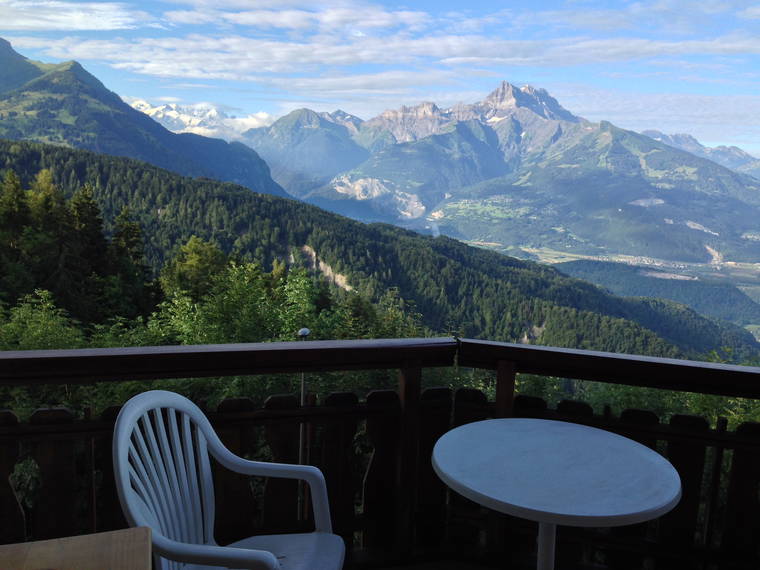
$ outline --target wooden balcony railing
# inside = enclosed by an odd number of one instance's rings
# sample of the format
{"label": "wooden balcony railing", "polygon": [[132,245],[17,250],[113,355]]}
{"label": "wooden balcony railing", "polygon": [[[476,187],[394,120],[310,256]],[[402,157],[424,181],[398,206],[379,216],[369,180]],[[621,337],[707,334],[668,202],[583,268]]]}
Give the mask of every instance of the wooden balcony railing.
{"label": "wooden balcony railing", "polygon": [[[681,474],[684,492],[680,506],[657,522],[609,531],[561,528],[557,556],[562,567],[653,568],[756,568],[760,562],[756,537],[760,535],[760,425],[747,423],[730,432],[724,419],[712,427],[703,417],[675,415],[664,424],[651,410],[595,413],[587,403],[564,401],[551,410],[544,401],[515,393],[515,374],[526,373],[760,399],[760,368],[756,368],[449,338],[436,338],[74,350],[0,353],[0,385],[66,384],[145,379],[207,377],[223,383],[228,376],[337,370],[399,369],[397,390],[376,390],[361,400],[352,392],[330,393],[317,405],[301,407],[295,395],[271,396],[261,408],[246,398],[223,401],[209,416],[226,444],[236,453],[288,462],[297,461],[299,423],[308,424],[309,462],[322,468],[327,478],[335,527],[351,548],[350,566],[368,566],[383,560],[463,556],[502,567],[510,560],[530,563],[535,527],[530,523],[491,513],[447,491],[431,470],[429,456],[436,439],[456,425],[489,417],[513,415],[566,419],[620,432],[666,454]],[[124,524],[112,485],[110,438],[117,409],[83,420],[62,409],[39,410],[22,423],[11,410],[0,413],[0,543],[114,529]],[[294,530],[310,523],[298,521],[296,491],[289,482],[248,480],[219,470],[216,476],[218,512],[217,533],[220,543],[263,531]],[[455,366],[495,370],[495,401],[476,389],[431,388],[421,391],[423,369]],[[33,480],[24,482],[26,495],[20,498],[18,477],[32,464]]]}

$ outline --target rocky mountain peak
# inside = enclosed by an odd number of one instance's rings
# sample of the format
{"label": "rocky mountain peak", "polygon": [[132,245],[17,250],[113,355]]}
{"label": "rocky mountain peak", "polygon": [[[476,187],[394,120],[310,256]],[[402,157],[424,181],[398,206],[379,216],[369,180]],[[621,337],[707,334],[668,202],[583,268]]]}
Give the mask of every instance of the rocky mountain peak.
{"label": "rocky mountain peak", "polygon": [[423,102],[415,106],[403,106],[399,109],[385,111],[377,117],[366,122],[365,125],[379,127],[391,132],[397,142],[407,142],[417,140],[438,133],[443,126],[451,123],[451,118],[433,102]]}
{"label": "rocky mountain peak", "polygon": [[517,99],[515,95],[516,90],[515,86],[506,81],[502,81],[499,86],[484,99],[483,104],[494,109],[507,109],[517,107]]}
{"label": "rocky mountain peak", "polygon": [[380,117],[391,120],[402,118],[421,118],[432,117],[441,113],[439,108],[434,102],[423,102],[415,106],[403,106],[399,109],[393,110],[387,110],[382,113]]}
{"label": "rocky mountain peak", "polygon": [[578,118],[564,108],[544,89],[528,85],[518,88],[503,80],[502,83],[478,105],[486,118],[503,116],[519,108],[527,109],[545,119],[577,122]]}
{"label": "rocky mountain peak", "polygon": [[359,127],[364,121],[358,117],[339,109],[331,113],[324,113],[325,118],[335,123],[346,127],[350,132],[355,134],[358,130]]}

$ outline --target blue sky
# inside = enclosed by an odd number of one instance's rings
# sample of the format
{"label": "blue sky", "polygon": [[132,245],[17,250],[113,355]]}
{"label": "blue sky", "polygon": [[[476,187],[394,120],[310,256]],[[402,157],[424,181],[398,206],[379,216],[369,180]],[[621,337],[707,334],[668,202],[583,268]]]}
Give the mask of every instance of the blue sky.
{"label": "blue sky", "polygon": [[367,119],[387,109],[431,99],[441,105],[480,100],[502,80],[545,88],[571,111],[593,121],[604,119],[624,128],[691,133],[706,145],[734,144],[760,156],[760,1],[706,0],[644,0],[633,2],[599,2],[583,0],[544,2],[451,2],[447,0],[403,3],[330,0],[318,3],[302,0],[174,0],[163,2],[78,2],[63,0],[0,0],[0,36],[10,40],[17,51],[31,58],[46,61],[77,60],[119,95],[146,99],[152,102],[215,103],[240,116],[260,112],[278,116],[300,106],[329,111],[339,108]]}

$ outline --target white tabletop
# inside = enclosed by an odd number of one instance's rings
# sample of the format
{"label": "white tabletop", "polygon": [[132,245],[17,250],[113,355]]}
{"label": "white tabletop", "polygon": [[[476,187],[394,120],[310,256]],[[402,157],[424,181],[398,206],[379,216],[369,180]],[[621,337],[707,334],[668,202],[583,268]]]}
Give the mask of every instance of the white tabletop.
{"label": "white tabletop", "polygon": [[679,474],[666,459],[646,446],[610,432],[577,424],[547,420],[510,418],[489,420],[464,425],[447,433],[439,439],[434,448],[432,458],[434,470],[448,486],[467,498],[497,511],[544,523],[589,527],[626,525],[651,520],[671,510],[680,500],[681,486]]}

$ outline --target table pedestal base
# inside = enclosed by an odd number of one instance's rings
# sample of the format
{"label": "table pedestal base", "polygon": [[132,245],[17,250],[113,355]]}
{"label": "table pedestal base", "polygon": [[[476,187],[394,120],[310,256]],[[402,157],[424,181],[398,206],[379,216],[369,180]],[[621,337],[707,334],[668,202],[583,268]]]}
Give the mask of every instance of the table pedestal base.
{"label": "table pedestal base", "polygon": [[537,548],[537,570],[554,570],[556,529],[556,525],[549,523],[539,523],[538,541]]}

